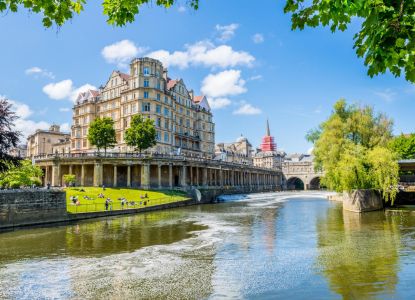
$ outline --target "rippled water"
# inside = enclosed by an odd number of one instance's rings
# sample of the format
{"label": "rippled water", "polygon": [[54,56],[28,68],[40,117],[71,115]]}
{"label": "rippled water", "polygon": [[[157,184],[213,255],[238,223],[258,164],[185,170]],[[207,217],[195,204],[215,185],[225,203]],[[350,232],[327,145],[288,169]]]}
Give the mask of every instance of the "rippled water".
{"label": "rippled water", "polygon": [[135,298],[202,299],[234,298],[285,299],[415,299],[415,213],[410,210],[375,212],[361,215],[343,212],[339,204],[325,199],[322,193],[269,193],[244,196],[228,196],[223,203],[190,207],[136,215],[87,221],[59,227],[28,229],[0,234],[0,298],[13,299],[131,299]]}

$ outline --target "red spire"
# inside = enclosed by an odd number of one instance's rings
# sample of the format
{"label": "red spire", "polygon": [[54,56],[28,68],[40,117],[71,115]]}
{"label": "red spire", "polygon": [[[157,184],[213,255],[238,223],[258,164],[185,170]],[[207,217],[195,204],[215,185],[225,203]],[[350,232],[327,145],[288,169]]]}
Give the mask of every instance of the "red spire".
{"label": "red spire", "polygon": [[276,151],[277,148],[275,143],[274,140],[274,136],[273,138],[270,134],[268,118],[267,120],[267,125],[266,132],[266,136],[263,137],[262,142],[260,146],[262,152],[267,152],[272,151],[272,152]]}

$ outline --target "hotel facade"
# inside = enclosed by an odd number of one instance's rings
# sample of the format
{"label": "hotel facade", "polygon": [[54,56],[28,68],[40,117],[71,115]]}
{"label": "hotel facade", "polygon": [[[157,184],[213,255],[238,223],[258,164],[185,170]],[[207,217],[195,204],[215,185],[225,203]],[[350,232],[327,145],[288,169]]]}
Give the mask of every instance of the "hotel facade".
{"label": "hotel facade", "polygon": [[214,154],[215,136],[215,126],[209,105],[205,96],[195,96],[193,90],[188,89],[182,79],[174,80],[168,77],[168,73],[160,61],[146,57],[133,59],[130,64],[130,73],[126,74],[119,71],[113,71],[106,83],[97,90],[89,90],[79,95],[73,108],[73,121],[71,131],[71,153],[81,153],[96,152],[96,148],[90,144],[87,137],[90,124],[96,118],[108,117],[113,119],[116,132],[117,145],[108,152],[132,152],[135,150],[126,144],[124,139],[126,130],[130,125],[132,117],[139,114],[154,120],[157,134],[157,144],[147,151],[152,153],[165,154],[182,154],[186,156],[212,158]]}

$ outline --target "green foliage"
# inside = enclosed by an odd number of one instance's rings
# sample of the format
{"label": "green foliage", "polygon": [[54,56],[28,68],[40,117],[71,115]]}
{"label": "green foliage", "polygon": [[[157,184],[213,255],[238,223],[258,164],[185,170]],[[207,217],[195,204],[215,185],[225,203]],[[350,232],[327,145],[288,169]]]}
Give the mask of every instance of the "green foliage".
{"label": "green foliage", "polygon": [[[61,0],[57,1],[51,0],[0,0],[0,12],[5,11],[17,12],[19,8],[23,7],[34,13],[40,13],[43,17],[42,22],[45,27],[50,27],[54,24],[61,26],[67,21],[73,18],[75,14],[79,14],[83,10],[87,0]],[[107,18],[107,23],[112,25],[123,26],[134,21],[142,5],[146,4],[150,5],[154,3],[158,6],[168,8],[178,2],[178,0],[103,0],[102,5],[103,9],[103,13]],[[189,0],[188,5],[194,9],[198,9],[199,5],[199,0]]]}
{"label": "green foliage", "polygon": [[292,13],[292,28],[301,30],[306,27],[329,26],[332,32],[346,30],[352,19],[357,17],[363,20],[360,30],[354,37],[356,53],[360,57],[364,57],[364,63],[368,68],[368,75],[372,77],[388,70],[398,78],[403,70],[408,81],[415,82],[415,1],[396,0],[398,1],[366,0],[332,1],[322,0],[307,1],[303,0],[287,0],[284,10],[287,13]]}
{"label": "green foliage", "polygon": [[98,118],[91,122],[88,133],[88,139],[91,144],[97,147],[98,151],[103,147],[106,155],[107,148],[111,148],[115,146],[116,142],[116,135],[114,127],[114,122],[111,118],[106,117],[102,118]]}
{"label": "green foliage", "polygon": [[392,137],[392,121],[382,114],[375,114],[372,108],[367,106],[349,105],[343,100],[338,100],[334,106],[333,112],[329,118],[319,126],[319,138],[315,140],[313,153],[315,157],[316,169],[323,169],[326,173],[320,182],[330,189],[338,191],[350,191],[356,189],[379,189],[385,199],[394,200],[396,195],[396,187],[398,183],[398,177],[399,169],[395,153],[388,147]]}
{"label": "green foliage", "polygon": [[391,141],[389,146],[392,150],[396,152],[400,159],[415,159],[415,134],[403,135],[402,133],[401,135],[396,137]]}
{"label": "green foliage", "polygon": [[43,174],[41,169],[37,166],[33,166],[29,160],[23,160],[19,166],[15,166],[11,167],[7,172],[0,173],[0,186],[4,188],[17,188],[27,186],[31,186],[34,184],[38,186],[42,184],[40,178]]}
{"label": "green foliage", "polygon": [[66,185],[71,185],[75,184],[76,180],[76,176],[73,174],[66,174],[64,175],[63,176],[63,180]]}
{"label": "green foliage", "polygon": [[14,123],[18,117],[16,115],[12,110],[11,104],[7,100],[0,97],[0,172],[9,170],[8,169],[19,165],[20,158],[15,157],[8,154],[9,150],[17,146],[20,136],[20,132],[16,131],[14,127]]}
{"label": "green foliage", "polygon": [[153,120],[149,118],[144,118],[140,115],[134,115],[131,121],[130,128],[127,129],[125,133],[125,139],[126,143],[130,146],[135,147],[136,151],[143,152],[141,151],[156,145],[156,131]]}

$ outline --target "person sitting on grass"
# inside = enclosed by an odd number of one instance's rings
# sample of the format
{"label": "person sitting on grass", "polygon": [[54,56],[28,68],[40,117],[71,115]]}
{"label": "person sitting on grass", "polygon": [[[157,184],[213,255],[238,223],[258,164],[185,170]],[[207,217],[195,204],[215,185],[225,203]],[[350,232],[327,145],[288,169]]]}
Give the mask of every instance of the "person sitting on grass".
{"label": "person sitting on grass", "polygon": [[98,198],[105,198],[105,197],[103,193],[99,193],[98,196]]}
{"label": "person sitting on grass", "polygon": [[73,204],[77,204],[75,203],[78,201],[78,197],[76,196],[71,196],[70,199],[73,203]]}

